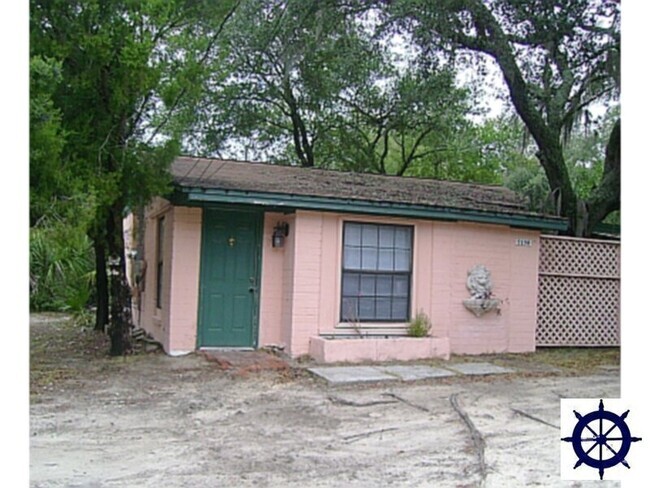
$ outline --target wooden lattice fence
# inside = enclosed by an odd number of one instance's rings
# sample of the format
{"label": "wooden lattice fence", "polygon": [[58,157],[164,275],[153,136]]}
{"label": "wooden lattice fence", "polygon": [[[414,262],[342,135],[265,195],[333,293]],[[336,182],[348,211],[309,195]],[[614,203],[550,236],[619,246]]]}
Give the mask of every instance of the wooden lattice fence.
{"label": "wooden lattice fence", "polygon": [[539,274],[538,312],[536,338],[537,346],[620,346],[620,242],[574,238],[543,236],[541,240]]}

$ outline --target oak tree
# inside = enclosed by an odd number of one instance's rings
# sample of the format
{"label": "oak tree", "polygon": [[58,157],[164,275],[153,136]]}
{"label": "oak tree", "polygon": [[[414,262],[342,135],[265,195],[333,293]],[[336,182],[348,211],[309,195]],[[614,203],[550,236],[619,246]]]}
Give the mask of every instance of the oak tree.
{"label": "oak tree", "polygon": [[412,33],[426,53],[445,51],[453,55],[463,52],[470,52],[493,59],[502,74],[513,106],[537,145],[537,158],[544,171],[560,212],[568,219],[570,234],[588,236],[607,215],[620,208],[620,119],[612,126],[604,156],[604,169],[600,181],[587,197],[581,198],[572,184],[566,162],[564,143],[578,120],[595,104],[616,100],[619,94],[620,28],[620,6],[617,0],[559,0],[552,2],[541,0],[443,0],[433,3],[410,0],[378,2],[389,11],[390,21]]}

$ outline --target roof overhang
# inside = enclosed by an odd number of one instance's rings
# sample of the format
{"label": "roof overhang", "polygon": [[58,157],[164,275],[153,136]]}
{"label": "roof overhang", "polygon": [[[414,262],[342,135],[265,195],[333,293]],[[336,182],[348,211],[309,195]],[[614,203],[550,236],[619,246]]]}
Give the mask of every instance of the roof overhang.
{"label": "roof overhang", "polygon": [[271,209],[291,211],[299,209],[364,214],[437,220],[458,221],[506,225],[514,227],[551,231],[566,231],[567,223],[565,219],[531,214],[499,213],[483,211],[409,204],[351,199],[342,199],[289,194],[253,192],[237,190],[176,186],[171,200],[174,204],[190,206],[206,206],[212,204],[227,204],[250,205]]}

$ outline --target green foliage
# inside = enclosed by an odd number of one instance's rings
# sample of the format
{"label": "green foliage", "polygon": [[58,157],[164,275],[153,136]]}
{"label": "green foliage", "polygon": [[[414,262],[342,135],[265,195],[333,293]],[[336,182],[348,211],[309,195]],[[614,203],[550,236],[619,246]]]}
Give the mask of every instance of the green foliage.
{"label": "green foliage", "polygon": [[516,166],[509,170],[505,178],[505,186],[523,196],[527,199],[529,210],[551,214],[557,214],[557,209],[553,205],[550,196],[550,186],[542,168],[537,164],[532,162],[527,164]]}
{"label": "green foliage", "polygon": [[277,163],[324,167],[361,172],[404,174],[411,165],[437,152],[470,110],[467,91],[456,88],[454,69],[431,63],[422,67],[396,57],[387,45],[377,42],[369,28],[373,21],[343,5],[331,2],[244,0],[224,34],[224,45],[227,55],[219,63],[227,68],[227,75],[215,79],[208,91],[203,111],[198,114],[191,146],[203,154],[226,153],[245,159],[263,159]]}
{"label": "green foliage", "polygon": [[56,108],[52,99],[53,92],[61,81],[61,67],[60,63],[51,59],[35,56],[30,59],[30,218],[32,225],[42,216],[52,210],[61,196],[69,193],[69,182],[66,178],[60,163],[60,158],[65,142],[65,134],[62,127],[61,112]]}
{"label": "green foliage", "polygon": [[330,2],[243,0],[232,21],[225,28],[223,41],[225,57],[216,60],[224,74],[213,78],[207,92],[205,110],[197,115],[194,132],[198,135],[190,142],[201,154],[235,149],[247,159],[260,158],[280,163],[297,162],[305,167],[316,164],[318,145],[333,126],[337,110],[337,96],[349,85],[353,85],[364,70],[365,65],[374,63],[376,57],[360,37],[354,19],[346,17]]}
{"label": "green foliage", "polygon": [[511,125],[504,119],[491,119],[479,124],[466,120],[461,124],[457,124],[453,129],[449,129],[441,143],[440,148],[426,159],[414,163],[405,174],[414,176],[468,182],[499,185],[503,183],[503,176],[505,168],[510,164],[519,164],[525,159],[521,154],[521,150],[518,146],[517,136],[511,129]]}
{"label": "green foliage", "polygon": [[[32,105],[43,108],[31,118],[35,123],[42,119],[39,113],[49,109],[51,123],[57,123],[66,138],[57,137],[57,146],[41,137],[33,138],[32,169],[38,170],[40,159],[47,159],[55,170],[42,176],[39,181],[57,181],[53,173],[65,167],[67,177],[77,182],[78,189],[94,192],[99,222],[94,225],[101,227],[108,207],[134,207],[145,203],[154,195],[164,193],[170,180],[165,169],[180,149],[179,141],[187,127],[187,115],[194,112],[194,103],[205,81],[211,74],[206,69],[206,60],[216,55],[216,41],[224,15],[232,8],[234,2],[196,2],[151,0],[134,2],[115,0],[84,0],[80,2],[31,0],[31,24],[32,78],[35,87],[46,92],[32,91]],[[37,187],[32,199],[41,200],[43,192]]]}
{"label": "green foliage", "polygon": [[94,263],[91,243],[82,227],[74,227],[58,219],[42,219],[39,225],[30,229],[30,308],[34,310],[65,311],[80,312],[87,307],[93,295],[94,277]]}
{"label": "green foliage", "polygon": [[161,111],[166,108],[157,95],[171,64],[158,61],[164,42],[185,34],[173,27],[179,22],[179,2],[169,2],[165,5],[159,1],[133,2],[88,0],[77,2],[32,0],[31,17],[31,49],[35,58],[56,59],[60,81],[51,96],[67,138],[66,144],[61,148],[59,167],[65,165],[82,185],[96,191],[98,208],[109,206],[119,200],[123,206],[134,205],[161,191],[166,181],[164,169],[169,160],[157,157],[155,165],[143,165],[141,154],[164,146],[174,135],[164,134],[154,143],[148,143],[143,134],[156,122],[153,107],[158,103]]}
{"label": "green foliage", "polygon": [[94,324],[96,317],[96,315],[94,311],[88,308],[84,308],[79,310],[73,311],[72,315],[75,326],[87,329],[91,329],[94,328]]}
{"label": "green foliage", "polygon": [[[510,119],[504,119],[499,122],[507,151],[503,154],[504,172],[504,185],[526,197],[529,203],[529,208],[534,211],[556,214],[559,210],[552,197],[550,186],[543,168],[539,164],[534,156],[535,149],[532,142],[528,140],[525,129],[520,122]],[[591,120],[589,124],[578,124],[563,146],[566,160],[566,165],[571,183],[579,198],[586,200],[594,189],[598,187],[604,172],[605,149],[608,137],[619,114],[619,108],[616,104],[608,110],[601,119]],[[605,221],[613,224],[618,222],[617,212]]]}
{"label": "green foliage", "polygon": [[620,208],[620,123],[613,124],[607,138],[608,151],[604,155],[603,173],[596,183],[587,182],[587,187],[574,186],[576,180],[583,181],[594,174],[590,171],[577,177],[572,172],[579,171],[579,166],[569,161],[570,155],[563,145],[575,131],[579,123],[595,104],[617,102],[620,90],[619,66],[620,62],[620,2],[609,0],[561,0],[554,2],[539,0],[524,1],[516,0],[470,0],[429,3],[416,0],[400,0],[385,3],[384,11],[387,24],[394,28],[391,32],[408,32],[421,49],[422,58],[438,60],[442,55],[451,63],[460,63],[478,73],[488,60],[495,63],[503,76],[511,103],[536,145],[535,155],[545,174],[553,194],[554,204],[568,221],[570,234],[589,235],[596,225],[610,213]]}
{"label": "green foliage", "polygon": [[342,114],[339,138],[332,141],[334,166],[357,171],[370,171],[386,174],[454,178],[450,175],[434,174],[438,168],[436,161],[449,160],[459,136],[468,124],[466,117],[471,111],[468,92],[455,86],[454,71],[437,65],[424,68],[412,67],[402,73],[394,67],[384,67],[385,84],[381,88],[377,86],[372,76],[353,93],[349,92],[343,97],[347,111]]}
{"label": "green foliage", "polygon": [[[128,339],[130,293],[126,288],[122,220],[125,212],[168,190],[169,176],[166,168],[179,151],[181,138],[187,127],[187,119],[195,110],[195,102],[211,72],[206,69],[207,60],[217,56],[217,38],[236,1],[215,2],[176,0],[78,0],[30,0],[30,49],[32,58],[32,147],[30,164],[33,172],[31,201],[35,216],[31,225],[41,224],[32,230],[32,281],[35,307],[77,308],[87,301],[86,292],[76,285],[84,267],[80,263],[87,254],[87,242],[79,236],[89,234],[102,262],[108,256],[120,259],[115,273],[109,275],[112,351],[117,354],[126,349],[121,346]],[[77,224],[76,216],[90,206],[92,218]],[[43,224],[53,214],[67,221],[60,224]],[[104,270],[99,267],[96,283],[105,283]],[[101,303],[108,302],[106,286],[101,287]],[[65,209],[58,208],[61,201],[66,201]],[[64,287],[58,295],[53,287]]]}
{"label": "green foliage", "polygon": [[410,321],[407,332],[410,337],[424,337],[428,336],[432,327],[431,322],[429,318],[424,312],[421,311],[417,313],[415,318]]}
{"label": "green foliage", "polygon": [[[281,164],[297,164],[353,171],[424,177],[510,186],[528,198],[531,209],[554,212],[568,200],[551,197],[566,170],[568,181],[561,190],[575,193],[577,199],[588,200],[602,181],[604,141],[581,135],[578,119],[594,100],[604,100],[617,92],[611,76],[599,84],[592,76],[579,70],[571,73],[574,78],[562,80],[550,66],[562,60],[539,39],[555,39],[562,30],[569,38],[583,38],[576,24],[616,10],[608,6],[600,13],[590,12],[587,1],[563,2],[558,13],[542,5],[538,12],[527,11],[518,1],[498,0],[499,8],[487,9],[474,0],[457,4],[444,2],[436,10],[421,2],[404,0],[354,9],[347,3],[256,0],[244,0],[223,35],[224,57],[218,60],[226,70],[212,79],[202,111],[198,112],[191,147],[203,154],[225,154],[246,159],[262,159]],[[535,132],[508,117],[476,124],[469,116],[478,114],[476,95],[481,87],[459,88],[457,67],[479,72],[485,68],[485,56],[467,56],[468,51],[485,54],[481,47],[497,41],[477,39],[462,30],[462,15],[497,24],[509,37],[502,49],[522,58],[522,80],[532,86],[528,111],[539,112],[538,126],[549,126]],[[600,53],[592,60],[575,44],[567,44],[568,62],[590,62],[602,76]],[[548,164],[557,171],[540,169],[540,131],[547,136],[545,151],[559,147],[559,156]],[[597,34],[612,52],[617,22],[614,18],[611,32]],[[531,33],[519,29],[525,17],[530,23]],[[391,47],[396,33],[402,44],[398,50]],[[557,89],[576,85],[576,95]],[[575,136],[563,147],[558,145],[571,133]],[[556,177],[552,192],[548,174]],[[549,18],[559,21],[560,27],[548,23]],[[524,57],[523,52],[534,52],[536,57]],[[595,47],[588,39],[585,50]]]}

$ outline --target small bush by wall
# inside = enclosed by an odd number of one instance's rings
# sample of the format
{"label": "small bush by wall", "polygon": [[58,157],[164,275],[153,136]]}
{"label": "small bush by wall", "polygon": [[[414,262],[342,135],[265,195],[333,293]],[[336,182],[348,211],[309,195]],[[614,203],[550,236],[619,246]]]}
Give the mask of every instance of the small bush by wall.
{"label": "small bush by wall", "polygon": [[420,311],[413,320],[409,323],[409,326],[407,332],[410,337],[424,337],[428,336],[432,326],[431,322],[429,318],[424,312]]}

